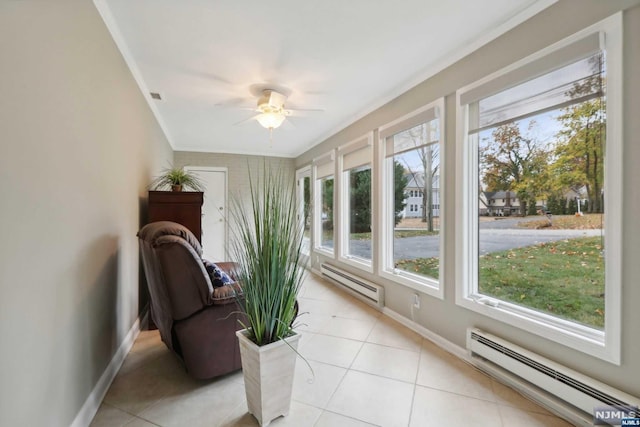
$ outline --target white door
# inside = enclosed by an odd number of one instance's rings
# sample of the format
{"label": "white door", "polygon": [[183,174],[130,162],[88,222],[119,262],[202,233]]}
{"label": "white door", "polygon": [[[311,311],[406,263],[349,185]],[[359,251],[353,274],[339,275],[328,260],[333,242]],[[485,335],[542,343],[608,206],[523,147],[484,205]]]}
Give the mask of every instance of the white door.
{"label": "white door", "polygon": [[202,236],[203,258],[216,262],[229,260],[226,253],[227,247],[227,168],[187,166],[184,169],[192,172],[197,175],[205,187],[202,211]]}

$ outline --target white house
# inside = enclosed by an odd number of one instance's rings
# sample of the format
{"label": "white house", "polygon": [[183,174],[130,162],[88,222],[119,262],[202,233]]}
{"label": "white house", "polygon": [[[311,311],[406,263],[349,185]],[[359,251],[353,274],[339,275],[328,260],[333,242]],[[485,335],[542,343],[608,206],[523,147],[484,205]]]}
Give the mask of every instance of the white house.
{"label": "white house", "polygon": [[[408,182],[404,192],[406,197],[404,201],[406,204],[402,212],[402,216],[405,218],[421,218],[423,214],[424,192],[424,173],[418,172],[412,172],[407,174]],[[432,192],[432,214],[434,218],[440,216],[440,200],[439,179],[439,175],[435,175],[433,179]]]}

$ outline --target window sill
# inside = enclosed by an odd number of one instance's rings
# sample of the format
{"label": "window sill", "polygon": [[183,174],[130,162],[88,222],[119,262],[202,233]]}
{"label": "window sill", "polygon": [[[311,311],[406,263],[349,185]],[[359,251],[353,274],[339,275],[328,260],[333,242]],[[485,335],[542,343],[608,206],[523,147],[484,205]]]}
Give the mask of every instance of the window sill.
{"label": "window sill", "polygon": [[335,258],[335,253],[333,249],[332,248],[320,247],[314,247],[313,250],[314,253],[322,255],[327,257],[334,258]]}
{"label": "window sill", "polygon": [[620,365],[620,349],[607,342],[604,331],[599,330],[561,319],[533,310],[486,296],[482,295],[472,295],[468,297],[456,297],[456,304],[471,311],[478,313],[552,341],[616,365]]}
{"label": "window sill", "polygon": [[396,283],[412,289],[439,299],[444,299],[444,292],[438,281],[415,275],[399,270],[392,271],[388,270],[383,270],[378,273],[382,277]]}
{"label": "window sill", "polygon": [[369,273],[373,274],[373,269],[371,261],[366,259],[353,256],[347,256],[341,256],[339,259],[340,262],[354,267]]}

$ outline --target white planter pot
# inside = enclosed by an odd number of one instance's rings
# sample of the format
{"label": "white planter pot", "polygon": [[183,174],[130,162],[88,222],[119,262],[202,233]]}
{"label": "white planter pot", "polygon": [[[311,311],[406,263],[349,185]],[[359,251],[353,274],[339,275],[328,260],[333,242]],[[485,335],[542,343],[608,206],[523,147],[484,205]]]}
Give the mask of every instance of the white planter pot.
{"label": "white planter pot", "polygon": [[266,426],[275,418],[288,415],[290,407],[296,359],[296,351],[300,337],[299,333],[287,338],[286,343],[282,340],[263,346],[258,346],[248,338],[246,330],[242,330],[235,332],[239,340],[248,411],[256,418],[261,426]]}

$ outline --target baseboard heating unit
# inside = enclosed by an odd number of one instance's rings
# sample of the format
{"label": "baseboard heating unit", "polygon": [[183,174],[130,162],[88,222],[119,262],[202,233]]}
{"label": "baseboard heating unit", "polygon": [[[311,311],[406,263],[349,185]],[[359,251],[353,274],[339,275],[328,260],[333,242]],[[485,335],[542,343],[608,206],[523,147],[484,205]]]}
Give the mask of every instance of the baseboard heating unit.
{"label": "baseboard heating unit", "polygon": [[321,264],[320,271],[322,275],[331,279],[335,282],[345,287],[349,290],[364,298],[382,308],[384,304],[384,288],[354,275],[348,272],[326,263]]}
{"label": "baseboard heating unit", "polygon": [[585,419],[593,415],[594,409],[606,406],[614,406],[620,408],[637,408],[640,404],[640,399],[620,391],[587,376],[579,373],[534,353],[495,336],[474,328],[469,328],[467,335],[467,347],[474,362],[482,369],[483,364],[489,363],[512,373],[578,409],[585,413]]}

